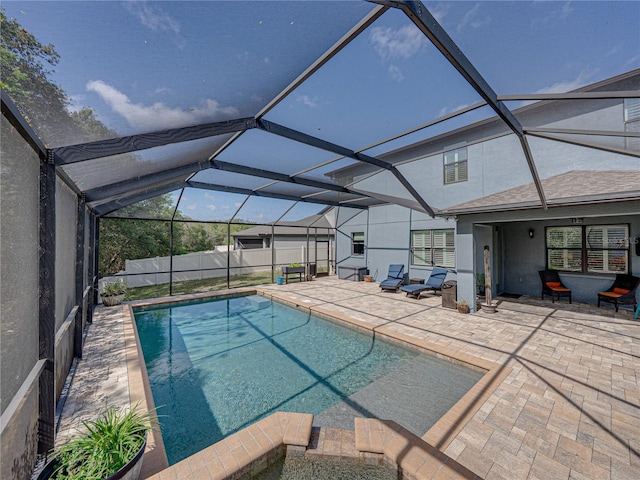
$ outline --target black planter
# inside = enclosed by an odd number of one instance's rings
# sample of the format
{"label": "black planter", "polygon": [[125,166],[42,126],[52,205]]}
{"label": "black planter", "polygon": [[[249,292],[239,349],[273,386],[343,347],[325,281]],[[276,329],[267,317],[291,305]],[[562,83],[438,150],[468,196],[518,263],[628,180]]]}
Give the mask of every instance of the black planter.
{"label": "black planter", "polygon": [[[142,465],[142,459],[146,446],[146,440],[135,457],[126,464],[118,471],[104,480],[137,480],[139,476]],[[46,464],[35,479],[36,480],[45,480],[54,479],[54,474],[59,465],[58,458],[54,457]]]}
{"label": "black planter", "polygon": [[283,274],[305,273],[305,267],[303,266],[292,267],[290,266],[283,266],[282,269]]}

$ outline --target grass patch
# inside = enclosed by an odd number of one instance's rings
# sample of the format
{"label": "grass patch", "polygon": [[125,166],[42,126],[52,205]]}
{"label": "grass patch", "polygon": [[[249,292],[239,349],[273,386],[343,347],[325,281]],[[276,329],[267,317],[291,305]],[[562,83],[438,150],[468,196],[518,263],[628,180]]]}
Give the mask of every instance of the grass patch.
{"label": "grass patch", "polygon": [[[193,280],[173,282],[173,295],[181,294],[197,293],[227,289],[227,281],[226,277],[197,280]],[[169,283],[165,284],[153,285],[141,287],[129,288],[124,301],[164,297],[169,295]],[[230,276],[230,287],[234,288],[272,283],[271,278],[271,271],[266,271],[243,275]]]}

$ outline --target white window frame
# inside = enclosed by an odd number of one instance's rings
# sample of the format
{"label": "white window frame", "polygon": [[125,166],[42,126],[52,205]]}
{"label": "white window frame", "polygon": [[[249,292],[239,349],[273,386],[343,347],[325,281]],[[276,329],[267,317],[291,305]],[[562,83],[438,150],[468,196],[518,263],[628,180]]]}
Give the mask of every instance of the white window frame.
{"label": "white window frame", "polygon": [[426,230],[411,230],[411,265],[420,266],[435,266],[449,268],[455,268],[455,229],[430,229]]}
{"label": "white window frame", "polygon": [[[363,256],[365,248],[365,232],[352,232],[351,239],[352,242],[351,247],[351,256]],[[356,245],[360,246],[361,244],[362,252],[360,253],[356,253],[355,249]]]}
{"label": "white window frame", "polygon": [[630,229],[628,224],[611,224],[609,225],[592,225],[547,227],[545,233],[545,240],[547,268],[562,271],[589,274],[608,274],[629,273],[631,252],[630,248],[629,233]]}
{"label": "white window frame", "polygon": [[466,146],[443,152],[443,181],[444,185],[468,181],[468,151]]}

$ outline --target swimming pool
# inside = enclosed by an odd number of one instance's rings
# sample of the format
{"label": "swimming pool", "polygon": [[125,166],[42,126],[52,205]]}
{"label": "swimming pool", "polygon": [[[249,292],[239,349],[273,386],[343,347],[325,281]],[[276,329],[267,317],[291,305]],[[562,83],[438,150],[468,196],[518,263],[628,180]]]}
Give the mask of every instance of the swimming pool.
{"label": "swimming pool", "polygon": [[[458,400],[480,377],[480,373],[437,359],[380,339],[368,332],[357,331],[255,295],[139,309],[135,311],[136,322],[154,399],[161,417],[163,439],[170,465],[276,411],[313,413],[324,425],[341,426],[346,421],[353,428],[353,414],[364,417],[379,416],[382,410],[387,418],[393,419],[393,409],[406,409],[405,390],[410,392],[408,406],[422,417],[437,415],[432,424]],[[440,387],[421,377],[427,361],[439,369]],[[416,400],[442,390],[449,398],[437,398],[434,406],[414,405]]]}

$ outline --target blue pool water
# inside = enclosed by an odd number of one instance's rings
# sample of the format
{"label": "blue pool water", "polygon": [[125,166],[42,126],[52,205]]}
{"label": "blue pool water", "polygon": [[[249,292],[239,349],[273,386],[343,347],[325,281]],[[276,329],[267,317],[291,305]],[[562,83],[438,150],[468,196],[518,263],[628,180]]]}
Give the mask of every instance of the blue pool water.
{"label": "blue pool water", "polygon": [[[376,338],[373,334],[358,331],[322,320],[302,311],[254,295],[136,310],[135,317],[153,394],[161,421],[163,438],[170,465],[277,411],[304,412],[316,414],[337,408],[341,403],[361,416],[375,416],[365,406],[348,398],[374,382],[381,381],[391,372],[412,363],[416,357],[427,357],[416,352]],[[478,379],[473,375],[453,402]],[[444,405],[447,410],[452,403]]]}

